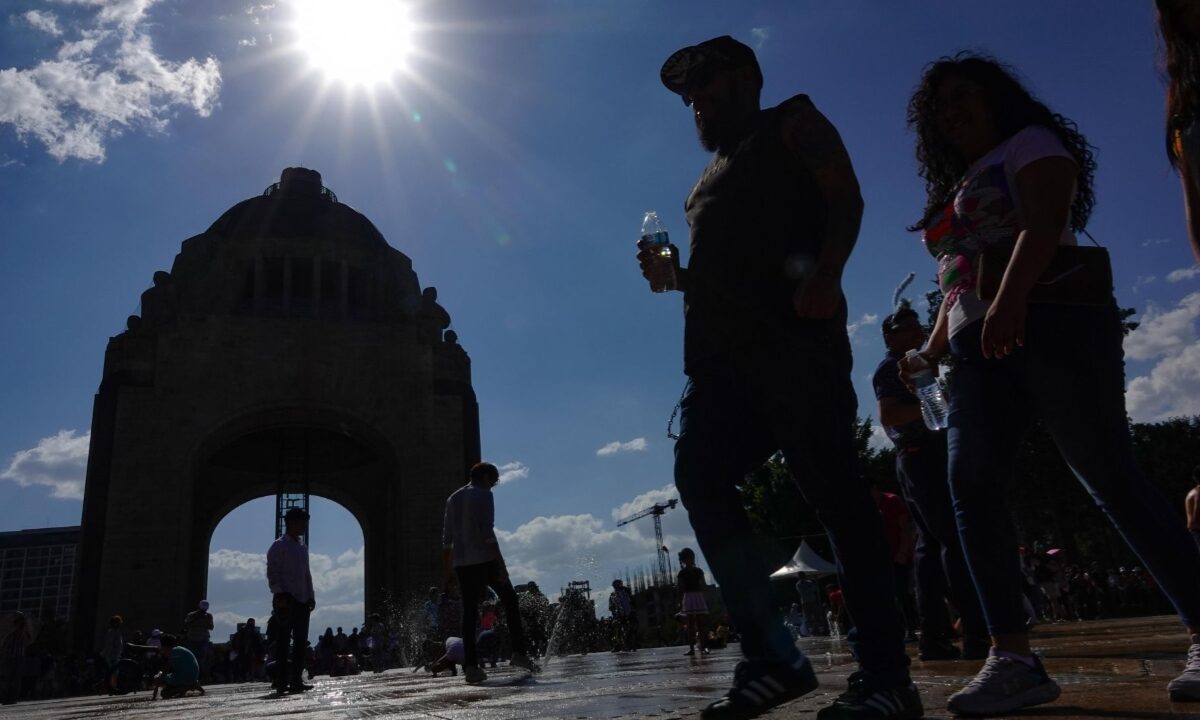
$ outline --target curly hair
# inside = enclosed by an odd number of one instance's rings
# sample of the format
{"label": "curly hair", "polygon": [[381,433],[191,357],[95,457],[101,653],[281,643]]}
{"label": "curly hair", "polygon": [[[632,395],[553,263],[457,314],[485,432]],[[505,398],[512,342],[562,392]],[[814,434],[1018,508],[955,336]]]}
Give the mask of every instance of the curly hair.
{"label": "curly hair", "polygon": [[1176,145],[1176,135],[1178,131],[1200,116],[1200,41],[1189,29],[1183,15],[1186,11],[1185,0],[1156,0],[1158,24],[1162,42],[1162,68],[1167,81],[1165,137],[1167,154],[1172,167],[1177,169],[1181,151]]}
{"label": "curly hair", "polygon": [[1077,190],[1071,209],[1071,229],[1081,230],[1086,226],[1095,202],[1093,182],[1096,165],[1093,150],[1074,122],[1051,110],[1036,98],[1020,83],[1013,69],[991,57],[964,50],[952,56],[945,56],[926,66],[907,107],[907,122],[917,135],[916,154],[920,176],[924,179],[927,196],[926,206],[919,222],[908,229],[916,231],[925,229],[950,199],[970,162],[959,153],[939,131],[935,120],[936,92],[946,77],[957,76],[978,85],[992,116],[1000,143],[1030,125],[1044,126],[1059,138],[1078,166]]}

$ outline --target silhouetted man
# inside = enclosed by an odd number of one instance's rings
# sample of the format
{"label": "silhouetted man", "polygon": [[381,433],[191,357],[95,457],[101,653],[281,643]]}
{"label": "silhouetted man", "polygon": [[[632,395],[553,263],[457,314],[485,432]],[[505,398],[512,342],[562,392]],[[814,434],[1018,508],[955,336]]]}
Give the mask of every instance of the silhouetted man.
{"label": "silhouetted man", "polygon": [[285,533],[274,542],[267,553],[267,578],[273,597],[273,621],[276,625],[272,637],[274,644],[272,655],[276,663],[273,685],[278,693],[307,691],[313,687],[302,682],[301,675],[305,665],[307,640],[310,614],[316,606],[307,547],[299,541],[307,530],[309,515],[299,508],[293,507],[285,515]]}
{"label": "silhouetted man", "polygon": [[823,720],[848,717],[919,718],[922,704],[908,673],[902,618],[897,610],[882,523],[857,468],[854,436],[857,402],[850,378],[851,356],[840,277],[858,235],[863,204],[855,173],[837,131],[805,95],[798,95],[771,109],[759,109],[762,74],[752,49],[726,35],[676,52],[663,64],[660,79],[690,107],[702,147],[715,153],[684,203],[690,231],[690,266],[683,268],[673,247],[669,258],[643,250],[638,257],[651,288],[668,287],[672,271],[685,298],[684,368],[690,382],[681,403],[681,431],[676,446],[675,481],[700,546],[742,638],[743,661],[735,673],[733,689],[703,710],[703,718],[747,718],[816,689],[817,681],[809,661],[798,651],[771,596],[770,568],[759,553],[737,486],[747,474],[780,449],[832,540],[849,609],[859,633],[851,640],[862,669],[851,677],[849,690],[818,715]]}

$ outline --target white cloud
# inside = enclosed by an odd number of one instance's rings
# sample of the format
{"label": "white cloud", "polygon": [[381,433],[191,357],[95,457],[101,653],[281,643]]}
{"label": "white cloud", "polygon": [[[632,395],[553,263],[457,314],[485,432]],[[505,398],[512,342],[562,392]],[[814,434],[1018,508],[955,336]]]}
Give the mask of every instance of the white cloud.
{"label": "white cloud", "polygon": [[679,499],[679,494],[673,483],[641,494],[631,500],[611,510],[612,519],[618,522],[656,504],[664,504],[673,499]]}
{"label": "white cloud", "polygon": [[869,447],[876,450],[891,449],[895,447],[891,440],[887,435],[885,429],[877,422],[872,423],[872,431],[868,443]]}
{"label": "white cloud", "polygon": [[1148,376],[1136,377],[1130,382],[1126,391],[1127,408],[1132,420],[1139,422],[1156,422],[1174,417],[1200,415],[1200,344],[1193,343],[1169,355],[1156,364]]}
{"label": "white cloud", "polygon": [[227,549],[221,549],[210,553],[209,570],[210,575],[216,572],[222,580],[233,582],[249,580],[265,581],[266,573],[266,558],[264,553],[250,553],[242,551]]}
{"label": "white cloud", "polygon": [[[157,55],[145,27],[145,11],[158,0],[56,0],[61,4],[76,5],[96,10],[81,26],[63,29],[55,22],[52,26],[66,37],[53,58],[43,59],[32,67],[0,69],[0,124],[10,124],[21,139],[32,137],[44,144],[51,156],[60,161],[70,158],[98,162],[105,160],[105,142],[131,129],[164,132],[171,110],[182,105],[207,118],[217,101],[221,80],[218,62],[212,57],[174,62]],[[37,15],[36,22],[26,14],[26,21],[48,27],[49,14]]]}
{"label": "white cloud", "polygon": [[1196,321],[1200,316],[1200,291],[1184,297],[1175,308],[1165,312],[1152,305],[1143,317],[1140,326],[1125,339],[1126,356],[1133,360],[1158,360],[1149,374],[1133,378],[1126,388],[1126,404],[1131,418],[1138,422],[1153,422],[1180,416],[1200,414],[1200,343],[1197,339]]}
{"label": "white cloud", "polygon": [[[507,565],[515,583],[534,580],[551,599],[571,580],[590,580],[598,615],[607,615],[607,598],[612,579],[650,568],[657,563],[656,546],[652,519],[645,518],[621,527],[611,525],[591,514],[536,517],[511,531],[496,530]],[[662,515],[664,545],[671,549],[672,562],[677,551],[686,546],[698,549],[686,513],[680,505]],[[612,509],[609,515],[616,521],[655,504],[678,496],[672,484],[642,494]]]}
{"label": "white cloud", "polygon": [[752,43],[755,49],[761,50],[768,40],[770,36],[770,29],[763,27],[751,28],[750,34],[751,32]]}
{"label": "white cloud", "polygon": [[257,41],[256,37],[252,36],[248,38],[243,38],[238,42],[239,46],[249,47],[253,47],[257,45]]}
{"label": "white cloud", "polygon": [[1135,280],[1133,287],[1133,292],[1138,293],[1141,287],[1147,286],[1153,284],[1157,281],[1157,277],[1154,275],[1139,275]]}
{"label": "white cloud", "polygon": [[1149,305],[1141,319],[1139,327],[1124,339],[1124,348],[1127,358],[1134,360],[1147,360],[1177,352],[1196,340],[1194,322],[1200,315],[1200,291],[1186,296],[1177,307],[1168,311],[1164,311],[1153,304]]}
{"label": "white cloud", "polygon": [[498,466],[500,484],[502,485],[516,480],[527,478],[529,474],[529,468],[521,462],[515,461]]}
{"label": "white cloud", "polygon": [[1141,246],[1146,247],[1165,244],[1171,241],[1169,238],[1149,238],[1142,241]]}
{"label": "white cloud", "polygon": [[638,437],[625,442],[613,441],[608,443],[596,451],[596,455],[603,457],[625,452],[636,452],[645,451],[648,447],[647,440],[643,437]]}
{"label": "white cloud", "polygon": [[33,448],[16,452],[6,470],[0,474],[0,479],[10,480],[23,487],[44,486],[51,488],[51,497],[62,499],[82,499],[90,439],[90,432],[78,436],[75,430],[63,430],[54,435],[43,439]]}
{"label": "white cloud", "polygon": [[877,324],[879,321],[879,315],[874,313],[865,313],[858,321],[847,324],[848,335],[853,339],[859,330],[865,327]]}
{"label": "white cloud", "polygon": [[33,28],[54,36],[60,36],[63,34],[61,29],[58,24],[57,16],[53,13],[36,10],[30,10],[22,16],[27,23]]}
{"label": "white cloud", "polygon": [[1166,277],[1167,281],[1171,283],[1175,283],[1193,279],[1200,276],[1200,265],[1196,265],[1186,268],[1182,268],[1171,271]]}

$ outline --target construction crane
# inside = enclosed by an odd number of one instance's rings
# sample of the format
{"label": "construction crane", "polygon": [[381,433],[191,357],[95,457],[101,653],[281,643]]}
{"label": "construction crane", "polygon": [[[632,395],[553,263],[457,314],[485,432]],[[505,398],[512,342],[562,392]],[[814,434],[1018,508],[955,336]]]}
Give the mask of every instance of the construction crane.
{"label": "construction crane", "polygon": [[662,525],[661,520],[662,516],[667,510],[674,509],[678,503],[678,499],[672,499],[664,503],[658,503],[618,522],[617,528],[648,516],[653,516],[656,541],[656,551],[658,560],[659,582],[664,584],[669,583],[668,554],[663,542]]}

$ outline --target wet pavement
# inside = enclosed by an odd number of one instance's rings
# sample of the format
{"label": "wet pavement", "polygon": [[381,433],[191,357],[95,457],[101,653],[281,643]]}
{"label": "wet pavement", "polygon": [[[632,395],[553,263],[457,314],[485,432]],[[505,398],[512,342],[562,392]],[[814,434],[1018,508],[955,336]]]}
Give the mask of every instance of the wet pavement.
{"label": "wet pavement", "polygon": [[[28,703],[0,708],[2,717],[56,720],[116,718],[132,720],[259,718],[302,715],[306,720],[355,720],[368,718],[482,720],[513,718],[611,719],[654,718],[658,720],[695,716],[701,707],[724,691],[739,657],[737,645],[700,658],[683,658],[681,648],[664,648],[617,655],[607,653],[551,659],[541,675],[531,677],[501,665],[482,686],[466,686],[460,676],[413,674],[404,669],[344,678],[317,677],[314,691],[277,699],[265,684],[213,685],[204,696],[152,701],[148,691],[119,697],[90,697]],[[1188,639],[1173,616],[1040,626],[1035,630],[1034,645],[1044,656],[1046,667],[1064,688],[1058,702],[1023,713],[1023,717],[1151,720],[1157,718],[1200,718],[1200,705],[1169,703],[1164,686],[1182,670]],[[813,660],[822,684],[816,692],[764,716],[772,718],[811,718],[845,687],[846,676],[853,670],[844,641],[802,640],[802,646]],[[924,663],[914,660],[913,672],[930,718],[946,718],[945,698],[968,681],[982,663],[965,661]]]}

